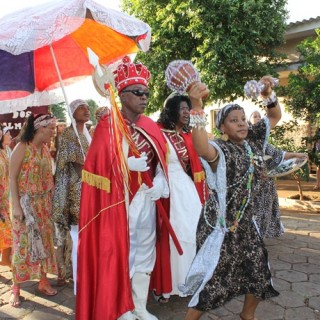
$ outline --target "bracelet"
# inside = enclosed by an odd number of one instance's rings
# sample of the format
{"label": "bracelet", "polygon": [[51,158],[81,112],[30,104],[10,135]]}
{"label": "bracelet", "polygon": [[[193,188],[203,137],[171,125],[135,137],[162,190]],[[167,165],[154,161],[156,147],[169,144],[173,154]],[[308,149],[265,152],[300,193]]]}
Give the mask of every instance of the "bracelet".
{"label": "bracelet", "polygon": [[211,160],[207,160],[208,163],[212,163],[216,162],[217,158],[218,160],[219,155],[218,151],[217,154],[215,158]]}
{"label": "bracelet", "polygon": [[190,121],[189,126],[193,128],[201,129],[205,129],[205,128],[207,124],[206,115],[204,111],[203,110],[199,111],[191,110],[190,113]]}
{"label": "bracelet", "polygon": [[263,99],[263,102],[264,106],[268,106],[270,104],[277,102],[277,97],[274,91],[272,91],[271,95],[268,97]]}
{"label": "bracelet", "polygon": [[267,104],[266,108],[267,106],[267,109],[270,109],[276,107],[278,103],[277,99],[276,101],[273,102],[268,104]]}

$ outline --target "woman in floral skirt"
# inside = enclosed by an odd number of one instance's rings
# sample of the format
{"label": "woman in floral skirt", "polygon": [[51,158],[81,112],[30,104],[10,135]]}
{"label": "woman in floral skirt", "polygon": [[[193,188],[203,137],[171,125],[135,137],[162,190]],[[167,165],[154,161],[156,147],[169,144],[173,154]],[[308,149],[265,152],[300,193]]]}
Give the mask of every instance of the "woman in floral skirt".
{"label": "woman in floral skirt", "polygon": [[11,136],[9,131],[7,127],[0,126],[0,248],[1,258],[0,265],[7,266],[11,265],[10,257],[11,253],[12,241],[11,225],[10,214],[9,187],[9,160],[10,150],[9,145],[11,141]]}
{"label": "woman in floral skirt", "polygon": [[10,300],[10,304],[15,307],[20,307],[20,283],[26,281],[31,280],[40,279],[38,290],[48,296],[52,296],[58,292],[50,286],[46,274],[49,273],[57,273],[57,267],[54,254],[53,235],[53,229],[51,219],[51,205],[52,193],[54,185],[52,171],[52,163],[50,153],[48,146],[55,133],[56,119],[49,114],[41,114],[35,115],[31,114],[28,118],[21,135],[21,140],[15,148],[10,159],[10,185],[12,200],[13,222],[13,250],[12,263],[13,279],[12,294]]}

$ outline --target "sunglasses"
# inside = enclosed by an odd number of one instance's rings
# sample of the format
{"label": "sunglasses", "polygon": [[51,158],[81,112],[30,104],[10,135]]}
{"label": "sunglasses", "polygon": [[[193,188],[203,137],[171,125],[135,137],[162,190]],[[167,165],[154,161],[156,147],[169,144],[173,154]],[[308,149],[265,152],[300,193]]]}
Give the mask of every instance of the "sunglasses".
{"label": "sunglasses", "polygon": [[121,92],[130,92],[139,97],[142,97],[144,95],[148,98],[150,94],[150,92],[148,91],[144,91],[140,89],[135,89],[137,90],[124,90]]}

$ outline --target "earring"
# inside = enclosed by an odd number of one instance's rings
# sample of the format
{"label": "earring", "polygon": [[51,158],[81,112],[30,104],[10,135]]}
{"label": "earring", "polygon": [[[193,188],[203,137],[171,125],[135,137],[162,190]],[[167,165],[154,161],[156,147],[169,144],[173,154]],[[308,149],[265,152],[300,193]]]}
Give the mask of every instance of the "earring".
{"label": "earring", "polygon": [[224,133],[221,135],[221,140],[226,141],[228,141],[229,137],[228,138],[228,134]]}

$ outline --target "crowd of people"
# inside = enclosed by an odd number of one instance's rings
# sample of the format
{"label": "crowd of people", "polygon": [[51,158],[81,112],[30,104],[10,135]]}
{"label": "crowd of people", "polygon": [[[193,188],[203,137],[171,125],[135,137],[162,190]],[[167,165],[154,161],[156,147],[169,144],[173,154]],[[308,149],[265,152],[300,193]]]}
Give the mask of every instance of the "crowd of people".
{"label": "crowd of people", "polygon": [[[205,312],[218,307],[237,296],[244,295],[245,299],[239,317],[243,320],[254,320],[259,301],[279,295],[273,286],[264,237],[279,237],[284,232],[274,180],[266,174],[285,159],[307,157],[303,154],[286,152],[275,148],[267,143],[269,132],[281,119],[281,110],[270,77],[266,76],[260,80],[265,85],[261,95],[265,105],[266,117],[256,112],[247,119],[243,107],[232,103],[225,106],[217,113],[216,127],[222,135],[210,140],[205,128],[206,118],[203,108],[203,98],[209,95],[208,87],[200,82],[194,83],[186,94],[174,92],[166,99],[157,123],[144,115],[150,93],[148,83],[151,76],[145,65],[133,62],[126,56],[114,72],[115,85],[122,109],[101,107],[96,111],[97,126],[89,132],[86,127],[91,112],[86,101],[78,99],[70,103],[72,125],[61,130],[52,114],[30,114],[19,136],[19,142],[12,152],[8,146],[12,140],[7,127],[0,127],[0,239],[1,265],[11,266],[13,277],[10,305],[20,307],[20,282],[39,279],[39,291],[48,296],[56,295],[57,291],[48,280],[47,273],[58,275],[56,285],[63,286],[72,278],[76,297],[76,320],[101,319],[130,319],[153,320],[158,318],[147,310],[147,301],[150,294],[160,303],[167,303],[172,295],[191,296],[185,320],[200,319]],[[53,162],[49,147],[56,133],[59,128]]]}

